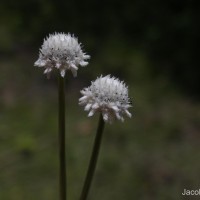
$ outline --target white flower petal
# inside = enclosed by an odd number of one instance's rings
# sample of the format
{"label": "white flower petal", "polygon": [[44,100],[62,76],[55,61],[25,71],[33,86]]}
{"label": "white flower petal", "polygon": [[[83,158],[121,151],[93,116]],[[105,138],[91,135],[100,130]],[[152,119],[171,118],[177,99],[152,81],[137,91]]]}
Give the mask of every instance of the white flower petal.
{"label": "white flower petal", "polygon": [[88,62],[83,61],[79,63],[81,64],[79,65],[83,66],[83,67],[88,65]]}
{"label": "white flower petal", "polygon": [[33,64],[36,66],[40,67],[44,67],[46,65],[46,61],[39,59]]}
{"label": "white flower petal", "polygon": [[130,118],[132,117],[132,114],[127,110],[125,110],[126,115]]}
{"label": "white flower petal", "polygon": [[96,109],[95,110],[99,108],[99,107],[98,103],[95,103],[92,107],[92,109]]}
{"label": "white flower petal", "polygon": [[60,68],[61,64],[60,63],[56,63],[55,67],[58,69]]}
{"label": "white flower petal", "polygon": [[121,117],[118,112],[115,112],[115,115],[118,120],[121,120]]}
{"label": "white flower petal", "polygon": [[69,66],[75,70],[78,70],[78,67],[76,65],[72,64]]}
{"label": "white flower petal", "polygon": [[115,112],[119,112],[119,108],[117,106],[113,106],[111,107]]}
{"label": "white flower petal", "polygon": [[90,117],[94,115],[95,111],[93,110],[91,110],[88,115],[88,117]]}
{"label": "white flower petal", "polygon": [[107,113],[103,113],[103,117],[104,121],[108,121],[108,114]]}
{"label": "white flower petal", "polygon": [[90,59],[90,56],[89,55],[85,55],[84,53],[83,58],[87,60],[88,59]]}
{"label": "white flower petal", "polygon": [[50,73],[52,70],[51,68],[46,68],[44,72],[44,74]]}
{"label": "white flower petal", "polygon": [[65,75],[65,70],[64,69],[60,71],[61,76],[64,77]]}
{"label": "white flower petal", "polygon": [[92,104],[87,104],[84,109],[85,111],[89,111],[92,106]]}
{"label": "white flower petal", "polygon": [[84,96],[80,98],[79,101],[83,101],[87,99],[89,97],[86,96]]}

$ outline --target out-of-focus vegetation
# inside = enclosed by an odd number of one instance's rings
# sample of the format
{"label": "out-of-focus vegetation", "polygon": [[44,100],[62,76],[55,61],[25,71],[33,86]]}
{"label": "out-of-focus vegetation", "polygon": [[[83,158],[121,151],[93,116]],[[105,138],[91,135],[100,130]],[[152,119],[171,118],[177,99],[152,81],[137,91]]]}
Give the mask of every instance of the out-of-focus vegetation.
{"label": "out-of-focus vegetation", "polygon": [[57,80],[55,74],[48,81],[43,74],[42,70],[33,66],[44,37],[53,32],[70,32],[75,34],[83,44],[85,51],[92,56],[89,66],[78,69],[78,76],[75,80],[69,72],[66,77],[66,97],[67,155],[69,199],[76,200],[79,196],[89,159],[97,123],[97,116],[93,118],[86,118],[87,113],[78,105],[79,90],[89,85],[91,81],[101,74],[112,74],[124,80],[129,85],[130,95],[133,99],[133,119],[128,119],[123,123],[117,122],[112,125],[106,125],[104,137],[98,165],[90,195],[90,199],[103,199],[130,200],[134,199],[149,200],[173,200],[180,199],[184,188],[193,189],[199,189],[200,163],[200,128],[199,77],[200,73],[197,58],[199,34],[197,19],[199,14],[197,1],[141,1],[71,1],[20,1],[2,0],[0,8],[0,143],[0,200],[51,200],[58,199],[57,96]]}

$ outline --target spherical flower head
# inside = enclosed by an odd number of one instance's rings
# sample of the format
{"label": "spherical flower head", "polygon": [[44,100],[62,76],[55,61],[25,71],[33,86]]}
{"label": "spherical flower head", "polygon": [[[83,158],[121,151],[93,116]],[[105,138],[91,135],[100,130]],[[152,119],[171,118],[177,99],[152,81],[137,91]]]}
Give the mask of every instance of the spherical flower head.
{"label": "spherical flower head", "polygon": [[44,73],[45,74],[49,75],[51,71],[55,68],[57,68],[60,72],[61,76],[64,77],[66,72],[66,70],[71,70],[72,73],[74,77],[76,77],[78,68],[79,65],[84,67],[85,66],[89,64],[86,60],[90,58],[90,56],[83,53],[80,42],[79,44],[77,38],[76,38],[72,35],[68,33],[69,34],[61,33],[53,33],[55,34],[50,34],[44,41],[42,46],[40,49],[39,58],[35,63],[34,65],[39,67],[43,67],[45,68]]}
{"label": "spherical flower head", "polygon": [[125,115],[131,118],[131,114],[128,110],[129,107],[131,107],[130,99],[128,96],[128,88],[123,81],[121,81],[118,79],[114,77],[110,77],[110,75],[106,75],[108,76],[102,77],[102,76],[98,78],[93,82],[91,82],[91,86],[88,87],[81,90],[81,94],[84,96],[79,99],[79,104],[85,106],[85,111],[89,111],[88,117],[95,115],[93,114],[98,111],[102,113],[104,121],[107,122],[111,123],[114,119],[118,119],[119,120],[124,121],[123,115],[124,116]]}

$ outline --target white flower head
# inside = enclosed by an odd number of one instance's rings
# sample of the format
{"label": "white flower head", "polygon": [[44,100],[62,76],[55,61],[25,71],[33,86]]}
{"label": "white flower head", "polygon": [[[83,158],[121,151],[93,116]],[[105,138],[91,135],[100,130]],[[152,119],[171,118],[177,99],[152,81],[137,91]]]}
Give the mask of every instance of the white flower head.
{"label": "white flower head", "polygon": [[102,76],[98,78],[93,82],[91,82],[91,86],[87,87],[80,91],[83,96],[79,100],[79,104],[85,106],[85,111],[89,111],[88,117],[95,115],[93,114],[98,111],[102,113],[103,118],[105,122],[109,122],[111,123],[114,119],[118,119],[119,120],[124,121],[123,115],[124,116],[125,115],[131,118],[131,114],[128,110],[128,108],[132,106],[131,105],[130,99],[128,96],[128,88],[124,82],[114,77],[110,77],[110,75],[106,75],[108,76],[102,77]]}
{"label": "white flower head", "polygon": [[44,41],[42,46],[40,49],[39,58],[35,63],[34,65],[40,67],[44,67],[45,69],[44,74],[45,74],[49,75],[51,71],[55,68],[57,68],[60,72],[61,76],[64,77],[66,72],[66,70],[71,70],[74,77],[78,75],[77,74],[78,66],[85,66],[89,64],[86,60],[90,58],[90,56],[85,54],[82,50],[81,47],[81,43],[78,43],[78,39],[76,38],[72,35],[68,33],[69,34],[61,33],[53,33],[55,34],[50,34]]}

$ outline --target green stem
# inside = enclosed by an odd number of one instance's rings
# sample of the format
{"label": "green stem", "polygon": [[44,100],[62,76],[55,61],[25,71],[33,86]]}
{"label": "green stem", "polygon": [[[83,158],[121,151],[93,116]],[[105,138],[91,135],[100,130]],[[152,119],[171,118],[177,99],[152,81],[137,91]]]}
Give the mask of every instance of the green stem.
{"label": "green stem", "polygon": [[80,200],[86,200],[88,195],[91,184],[93,177],[96,166],[97,161],[100,147],[105,123],[104,122],[102,115],[100,115],[98,127],[96,134],[96,135],[95,139],[92,153],[90,161],[89,166],[86,177],[83,188],[81,195]]}
{"label": "green stem", "polygon": [[60,200],[66,200],[66,167],[65,148],[65,85],[64,78],[60,76],[60,73],[59,75],[59,81],[58,79],[59,85],[58,93],[59,111],[59,150],[60,169],[59,173],[60,189]]}

